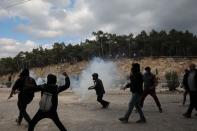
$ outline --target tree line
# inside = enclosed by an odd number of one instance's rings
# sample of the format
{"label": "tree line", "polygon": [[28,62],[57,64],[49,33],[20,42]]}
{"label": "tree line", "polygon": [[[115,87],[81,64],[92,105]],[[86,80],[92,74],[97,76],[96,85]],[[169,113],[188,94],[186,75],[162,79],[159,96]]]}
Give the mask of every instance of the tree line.
{"label": "tree line", "polygon": [[87,39],[83,42],[79,43],[75,45],[62,43],[54,43],[52,49],[45,49],[41,47],[34,49],[30,52],[20,52],[14,57],[0,58],[0,75],[16,72],[20,70],[25,67],[31,68],[34,67],[43,67],[49,65],[67,62],[71,63],[83,60],[88,60],[94,57],[108,58],[113,59],[111,58],[128,57],[128,58],[135,57],[145,57],[152,56],[157,57],[164,56],[168,57],[177,56],[185,57],[192,56],[197,56],[197,38],[194,34],[187,31],[178,31],[173,29],[168,32],[164,30],[158,31],[153,30],[150,32],[143,31],[139,34],[135,36],[131,33],[127,35],[119,35],[105,32],[101,31],[93,32],[92,35],[96,38],[93,40]]}

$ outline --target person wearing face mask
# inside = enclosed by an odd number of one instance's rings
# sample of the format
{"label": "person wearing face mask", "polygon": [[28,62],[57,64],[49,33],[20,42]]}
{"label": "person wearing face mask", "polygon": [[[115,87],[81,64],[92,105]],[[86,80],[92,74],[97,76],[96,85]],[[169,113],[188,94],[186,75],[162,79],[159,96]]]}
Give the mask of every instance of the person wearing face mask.
{"label": "person wearing face mask", "polygon": [[103,96],[105,93],[104,87],[101,79],[98,78],[98,74],[97,73],[93,73],[92,76],[94,83],[95,84],[87,89],[90,90],[95,89],[97,97],[97,101],[102,105],[102,108],[108,108],[108,107],[110,103],[110,102],[103,100]]}

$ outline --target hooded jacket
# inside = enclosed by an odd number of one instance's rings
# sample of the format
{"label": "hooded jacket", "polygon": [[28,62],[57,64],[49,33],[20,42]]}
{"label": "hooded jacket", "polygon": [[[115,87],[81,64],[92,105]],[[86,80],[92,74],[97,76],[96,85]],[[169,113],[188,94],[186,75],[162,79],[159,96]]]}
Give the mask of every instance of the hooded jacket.
{"label": "hooded jacket", "polygon": [[55,112],[57,111],[58,101],[58,94],[63,91],[69,88],[70,84],[70,80],[69,77],[66,77],[65,80],[65,85],[63,86],[58,86],[55,84],[50,84],[46,83],[48,84],[39,85],[37,91],[41,91],[41,95],[45,92],[52,94],[52,107],[50,111],[48,112],[52,112],[56,111]]}

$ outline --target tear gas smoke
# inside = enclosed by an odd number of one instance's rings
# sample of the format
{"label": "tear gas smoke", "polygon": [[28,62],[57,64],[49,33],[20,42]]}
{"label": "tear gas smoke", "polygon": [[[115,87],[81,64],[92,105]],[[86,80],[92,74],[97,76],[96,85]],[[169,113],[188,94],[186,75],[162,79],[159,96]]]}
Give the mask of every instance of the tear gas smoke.
{"label": "tear gas smoke", "polygon": [[99,74],[99,78],[102,80],[105,90],[106,90],[113,87],[114,84],[119,78],[120,73],[119,73],[117,68],[115,64],[111,61],[105,61],[99,58],[94,58],[89,64],[86,68],[86,69],[82,71],[82,72],[78,77],[76,76],[72,78],[71,79],[71,86],[76,94],[80,95],[81,99],[82,100],[86,98],[92,94],[96,92],[92,91],[88,91],[88,87],[92,86],[94,84],[92,79],[92,75],[93,73],[97,73]]}

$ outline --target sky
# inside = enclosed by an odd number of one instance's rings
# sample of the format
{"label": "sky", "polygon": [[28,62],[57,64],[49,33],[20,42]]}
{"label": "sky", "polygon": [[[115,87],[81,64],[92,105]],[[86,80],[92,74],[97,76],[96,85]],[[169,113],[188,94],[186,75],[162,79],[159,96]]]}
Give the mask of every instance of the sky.
{"label": "sky", "polygon": [[154,29],[158,31],[163,30],[169,31],[171,29],[181,30],[183,31],[188,30],[196,35],[197,31],[197,0],[0,0],[0,58],[7,57],[14,57],[21,51],[30,51],[34,48],[41,46],[45,48],[51,48],[51,45],[56,42],[62,42],[75,44],[86,39],[92,39],[92,32],[100,30],[111,33],[122,34],[128,34],[130,33],[137,34],[144,30],[148,32]]}

